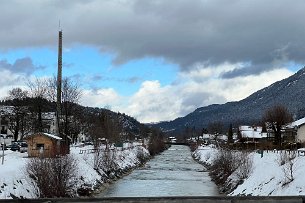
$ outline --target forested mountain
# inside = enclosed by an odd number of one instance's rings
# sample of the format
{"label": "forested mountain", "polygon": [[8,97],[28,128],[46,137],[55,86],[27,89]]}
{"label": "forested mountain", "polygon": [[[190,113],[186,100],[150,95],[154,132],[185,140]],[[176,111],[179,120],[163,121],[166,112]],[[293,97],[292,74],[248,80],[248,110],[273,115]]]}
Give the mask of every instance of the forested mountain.
{"label": "forested mountain", "polygon": [[[148,132],[148,127],[143,124],[142,124],[132,117],[125,114],[126,113],[114,112],[112,111],[107,109],[101,108],[87,107],[81,106],[79,104],[78,108],[77,108],[81,115],[81,120],[83,120],[83,123],[88,123],[88,122],[93,124],[97,122],[104,123],[102,124],[107,124],[107,120],[112,120],[111,124],[114,126],[109,127],[124,133],[125,135],[131,139],[138,135],[143,135]],[[100,120],[98,118],[102,116],[103,120],[98,121]]]}
{"label": "forested mountain", "polygon": [[186,127],[199,129],[206,128],[210,123],[217,122],[222,122],[225,128],[228,128],[231,122],[234,126],[241,124],[256,124],[260,121],[265,110],[275,105],[285,105],[296,120],[297,119],[305,116],[305,67],[293,75],[280,81],[276,82],[271,85],[256,92],[244,99],[236,102],[230,102],[223,104],[215,104],[199,108],[184,117],[178,118],[172,121],[162,122],[151,126],[160,127],[163,131],[176,133],[181,132],[186,129]]}
{"label": "forested mountain", "polygon": [[[90,136],[94,134],[98,136],[102,136],[106,137],[115,134],[122,134],[121,139],[133,139],[139,135],[143,136],[147,135],[149,131],[148,127],[140,123],[135,119],[123,113],[118,112],[114,112],[110,110],[102,108],[85,107],[77,104],[70,103],[69,105],[73,105],[73,112],[68,113],[75,118],[71,120],[69,126],[71,133],[78,133],[82,132]],[[33,116],[37,116],[35,109],[36,100],[41,99],[41,110],[42,114],[50,112],[56,112],[56,102],[51,102],[46,99],[41,98],[33,98],[27,97],[21,100],[9,100],[0,101],[0,107],[1,115],[10,114],[12,113],[15,114],[13,109],[17,108],[3,108],[6,106],[16,106],[16,101],[18,101],[18,106],[26,106],[27,108],[26,113],[30,114],[34,113]],[[10,113],[5,111],[4,109],[10,109]],[[30,116],[25,119],[32,120],[31,116]],[[29,125],[33,125],[30,122]],[[11,116],[13,118],[16,116]],[[74,135],[69,135],[72,137]],[[14,121],[14,119],[10,120]]]}

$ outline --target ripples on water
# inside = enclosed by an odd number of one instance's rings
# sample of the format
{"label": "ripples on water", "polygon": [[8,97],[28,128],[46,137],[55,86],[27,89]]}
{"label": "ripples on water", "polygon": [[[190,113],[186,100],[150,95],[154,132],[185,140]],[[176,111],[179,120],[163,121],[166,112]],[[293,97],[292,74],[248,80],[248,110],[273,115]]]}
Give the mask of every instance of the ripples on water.
{"label": "ripples on water", "polygon": [[131,174],[112,184],[102,193],[97,196],[100,197],[138,197],[161,196],[205,196],[218,195],[217,188],[208,175],[203,166],[197,163],[192,159],[190,151],[187,146],[177,145],[173,145],[173,146],[150,161],[142,168],[134,170]]}

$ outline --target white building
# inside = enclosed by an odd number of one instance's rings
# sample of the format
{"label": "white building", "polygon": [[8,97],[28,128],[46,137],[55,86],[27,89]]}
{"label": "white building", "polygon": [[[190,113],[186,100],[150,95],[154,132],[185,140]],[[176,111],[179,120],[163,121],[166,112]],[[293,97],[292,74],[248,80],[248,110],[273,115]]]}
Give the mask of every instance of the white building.
{"label": "white building", "polygon": [[302,118],[293,122],[286,127],[290,128],[294,128],[295,129],[297,133],[296,137],[296,141],[301,143],[305,142],[305,117],[303,118]]}
{"label": "white building", "polygon": [[262,131],[262,127],[260,126],[239,126],[239,131],[240,133],[242,138],[245,138],[249,140],[256,140],[264,138],[267,138],[267,133],[263,133]]}
{"label": "white building", "polygon": [[9,116],[12,115],[13,111],[13,107],[9,106],[0,106],[0,131],[1,143],[4,141],[2,140],[7,138],[9,140],[13,135],[9,128],[10,121]]}

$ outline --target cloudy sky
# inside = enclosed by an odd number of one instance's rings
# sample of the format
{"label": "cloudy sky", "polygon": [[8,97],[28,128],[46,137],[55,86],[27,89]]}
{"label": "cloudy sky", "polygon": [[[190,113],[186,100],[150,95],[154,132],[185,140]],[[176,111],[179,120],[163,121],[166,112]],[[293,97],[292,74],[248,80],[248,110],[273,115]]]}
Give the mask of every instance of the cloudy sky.
{"label": "cloudy sky", "polygon": [[199,107],[215,103],[223,103],[242,99],[262,88],[291,75],[304,66],[305,56],[305,1],[301,0],[246,0],[132,0],[43,0],[2,0],[0,10],[0,95],[3,99],[12,87],[20,86],[24,88],[26,80],[36,77],[50,77],[57,72],[57,40],[60,19],[63,34],[64,54],[63,52],[64,76],[71,77],[80,83],[83,91],[81,102],[84,106],[105,107],[128,114],[143,122],[154,122],[173,119],[187,114]]}

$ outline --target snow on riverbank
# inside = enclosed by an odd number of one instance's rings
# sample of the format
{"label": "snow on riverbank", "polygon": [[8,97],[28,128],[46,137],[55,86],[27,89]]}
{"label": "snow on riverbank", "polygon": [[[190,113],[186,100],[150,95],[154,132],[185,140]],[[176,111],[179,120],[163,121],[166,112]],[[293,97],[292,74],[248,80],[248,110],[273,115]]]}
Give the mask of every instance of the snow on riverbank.
{"label": "snow on riverbank", "polygon": [[[36,198],[35,191],[28,176],[26,175],[26,171],[25,167],[27,162],[30,158],[27,157],[27,153],[14,152],[6,149],[4,159],[4,164],[0,166],[0,199],[10,199],[15,196],[19,198]],[[75,146],[71,148],[71,155],[76,159],[78,164],[77,173],[77,183],[75,186],[75,191],[80,187],[84,187],[84,186],[88,189],[95,189],[97,186],[110,179],[106,174],[98,173],[94,168],[94,153],[89,153],[92,146]],[[129,148],[124,150],[117,148],[115,155],[115,162],[121,171],[125,171],[129,170],[139,165],[140,161],[138,158],[138,152],[139,150],[143,152],[144,156],[149,157],[149,152],[143,147],[134,145]],[[1,159],[2,161],[2,151],[1,153]]]}
{"label": "snow on riverbank", "polygon": [[214,145],[210,145],[208,146],[199,146],[193,153],[193,157],[201,163],[205,164],[210,165],[213,163],[213,159],[214,159],[217,153],[217,150]]}
{"label": "snow on riverbank", "polygon": [[[285,176],[284,170],[283,170],[285,166],[288,166],[288,163],[280,166],[279,162],[281,156],[281,152],[268,152],[264,151],[262,158],[260,153],[253,152],[249,154],[249,157],[253,159],[253,167],[249,177],[244,180],[228,195],[233,196],[242,195],[265,196],[285,196],[283,195],[292,196],[305,195],[305,156],[297,156],[293,161],[294,163],[292,167],[293,175],[294,179],[291,183],[286,183],[289,182]],[[201,162],[209,165],[213,163],[213,159],[215,159],[217,153],[217,149],[209,146],[204,147],[200,146],[193,154],[196,159]],[[226,185],[236,182],[235,171],[227,180]]]}

